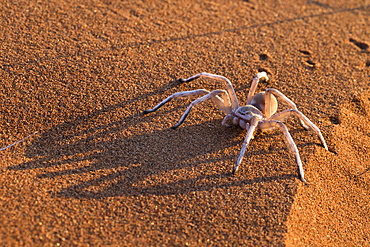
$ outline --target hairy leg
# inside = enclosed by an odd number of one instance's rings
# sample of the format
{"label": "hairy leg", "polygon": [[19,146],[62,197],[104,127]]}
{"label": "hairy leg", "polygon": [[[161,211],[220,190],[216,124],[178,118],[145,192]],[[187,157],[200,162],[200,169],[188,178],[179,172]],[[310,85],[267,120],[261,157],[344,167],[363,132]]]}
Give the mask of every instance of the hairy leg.
{"label": "hairy leg", "polygon": [[[147,114],[153,112],[157,110],[165,104],[172,100],[173,99],[182,97],[197,96],[204,95],[210,93],[210,91],[203,89],[200,89],[196,90],[179,92],[175,93],[168,97],[164,100],[155,106],[153,109],[146,110],[142,113]],[[222,101],[218,96],[218,100],[221,102]]]}
{"label": "hairy leg", "polygon": [[292,152],[295,158],[298,167],[298,171],[299,177],[302,182],[307,183],[307,182],[304,178],[304,172],[302,162],[299,153],[298,149],[292,137],[289,132],[287,127],[282,122],[275,120],[270,120],[272,121],[267,121],[260,124],[258,127],[262,129],[279,128],[282,132],[285,138],[287,145],[288,149]]}
{"label": "hairy leg", "polygon": [[29,138],[39,132],[37,131],[20,140],[12,144],[2,148],[0,148],[0,151],[2,151],[16,145],[17,144],[24,141],[25,140]]}
{"label": "hairy leg", "polygon": [[251,121],[248,131],[243,143],[239,156],[233,169],[233,174],[235,174],[237,172],[242,161],[247,147],[251,139],[253,139],[253,135],[256,128],[260,119],[256,116],[252,118]]}
{"label": "hairy leg", "polygon": [[269,119],[271,120],[284,121],[287,117],[292,116],[292,115],[297,117],[300,121],[304,123],[305,126],[307,126],[307,128],[317,134],[320,139],[321,142],[325,149],[328,150],[328,148],[324,138],[319,128],[307,118],[304,114],[297,110],[293,109],[289,109],[274,115]]}
{"label": "hairy leg", "polygon": [[252,101],[254,95],[258,84],[261,79],[263,79],[267,81],[269,79],[266,72],[260,72],[262,73],[257,73],[257,74],[254,78],[251,85],[248,95],[246,105],[250,105]]}
{"label": "hairy leg", "polygon": [[191,102],[187,109],[186,109],[184,113],[177,124],[176,124],[172,127],[171,128],[175,129],[181,125],[185,120],[189,113],[192,108],[193,107],[203,102],[211,99],[213,100],[220,95],[226,93],[226,91],[224,90],[215,90],[211,92]]}
{"label": "hairy leg", "polygon": [[239,108],[239,103],[234,89],[231,83],[226,77],[218,75],[203,72],[196,75],[190,77],[186,79],[178,79],[179,82],[189,82],[202,77],[207,78],[219,80],[225,82],[226,86],[226,90],[227,92],[231,103],[232,109],[237,110],[235,109]]}
{"label": "hairy leg", "polygon": [[232,122],[234,118],[234,116],[230,114],[229,114],[225,116],[222,122],[222,126],[229,127],[234,125],[235,124],[230,124],[230,122]]}
{"label": "hairy leg", "polygon": [[[289,107],[290,108],[298,111],[296,104],[287,97],[282,93],[278,90],[277,89],[269,88],[270,89],[266,89],[266,97],[268,98],[270,97],[269,94],[272,94],[279,99],[286,103]],[[310,129],[309,128],[304,122],[305,121],[300,120],[301,125],[306,129]],[[272,113],[270,111],[270,115],[267,117],[266,117],[268,120]]]}

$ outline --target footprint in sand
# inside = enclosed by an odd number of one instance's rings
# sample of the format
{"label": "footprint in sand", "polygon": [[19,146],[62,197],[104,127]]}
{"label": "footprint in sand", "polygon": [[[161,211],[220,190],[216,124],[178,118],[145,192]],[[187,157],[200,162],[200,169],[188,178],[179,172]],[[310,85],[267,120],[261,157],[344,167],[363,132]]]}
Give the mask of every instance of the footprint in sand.
{"label": "footprint in sand", "polygon": [[355,40],[355,39],[350,38],[349,41],[359,48],[361,51],[362,52],[370,52],[368,51],[369,49],[369,45],[367,43]]}
{"label": "footprint in sand", "polygon": [[308,59],[303,61],[302,63],[304,64],[306,68],[311,69],[317,68],[318,67],[318,63],[317,63],[311,59],[309,59],[310,55],[311,57],[312,52],[307,50],[299,50],[297,51],[304,55],[306,56],[304,57],[308,57],[309,58]]}

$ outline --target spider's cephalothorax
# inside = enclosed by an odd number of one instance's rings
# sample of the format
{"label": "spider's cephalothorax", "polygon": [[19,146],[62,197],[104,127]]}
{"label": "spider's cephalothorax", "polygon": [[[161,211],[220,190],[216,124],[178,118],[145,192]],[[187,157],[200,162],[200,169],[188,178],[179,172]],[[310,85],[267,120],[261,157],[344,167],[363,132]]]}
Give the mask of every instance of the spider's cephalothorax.
{"label": "spider's cephalothorax", "polygon": [[[293,102],[279,91],[272,88],[266,89],[266,91],[255,94],[259,80],[268,80],[267,74],[264,71],[256,75],[253,80],[248,94],[247,101],[245,106],[240,106],[233,87],[230,81],[223,76],[206,73],[201,73],[193,76],[187,79],[179,79],[179,82],[188,82],[203,77],[224,81],[226,85],[226,90],[219,89],[212,91],[201,89],[175,93],[164,100],[152,109],[144,111],[145,114],[155,111],[174,98],[190,96],[202,96],[191,102],[181,118],[179,122],[172,127],[174,129],[181,125],[184,121],[189,113],[192,107],[207,100],[212,100],[219,109],[226,114],[221,125],[228,126],[236,125],[247,130],[247,134],[244,140],[240,153],[233,170],[233,174],[237,171],[241,163],[248,145],[256,129],[266,130],[271,129],[278,128],[282,131],[287,142],[288,147],[294,155],[298,166],[298,170],[299,178],[305,183],[303,167],[296,144],[294,142],[286,126],[283,122],[286,118],[292,115],[296,116],[300,121],[304,128],[312,131],[318,135],[324,148],[329,150],[319,128],[308,119],[304,114],[299,111]],[[289,109],[276,113],[278,107],[277,98],[289,105]]]}

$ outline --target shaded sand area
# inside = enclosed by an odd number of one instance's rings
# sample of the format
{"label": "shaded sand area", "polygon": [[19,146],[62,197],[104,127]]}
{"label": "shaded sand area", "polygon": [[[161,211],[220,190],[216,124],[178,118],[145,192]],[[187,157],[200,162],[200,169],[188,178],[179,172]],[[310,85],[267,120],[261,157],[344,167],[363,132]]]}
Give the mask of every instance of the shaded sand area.
{"label": "shaded sand area", "polygon": [[[240,1],[106,1],[102,0],[82,1],[7,1],[0,2],[0,103],[0,147],[5,147],[37,131],[34,136],[0,153],[0,239],[2,246],[285,246],[368,246],[370,242],[369,198],[370,164],[370,1]],[[174,100],[154,114],[142,115],[143,110],[150,108],[174,92],[203,88],[210,89],[223,88],[222,83],[204,79],[180,85],[175,79],[185,78],[203,71],[223,75],[232,81],[240,102],[245,102],[252,78],[259,71],[266,71],[272,80],[259,84],[259,90],[271,87],[279,89],[296,103],[299,109],[321,129],[329,147],[329,152],[324,149],[315,135],[303,129],[295,119],[288,120],[287,125],[299,149],[309,185],[305,185],[297,179],[297,170],[293,156],[286,148],[282,135],[277,131],[258,134],[251,142],[237,176],[230,175],[246,133],[242,129],[221,127],[222,114],[209,103],[197,106],[178,130],[172,129],[191,99]]]}

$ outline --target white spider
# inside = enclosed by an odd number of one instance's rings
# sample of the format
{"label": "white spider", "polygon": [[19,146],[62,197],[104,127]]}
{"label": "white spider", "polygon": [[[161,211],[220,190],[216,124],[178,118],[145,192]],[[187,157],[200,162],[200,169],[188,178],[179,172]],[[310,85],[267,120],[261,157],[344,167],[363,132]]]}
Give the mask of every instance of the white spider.
{"label": "white spider", "polygon": [[[233,173],[237,172],[242,160],[247,147],[256,129],[266,130],[278,128],[282,131],[287,142],[287,146],[294,154],[298,168],[298,172],[300,180],[305,183],[303,166],[301,161],[297,147],[292,138],[286,126],[282,121],[292,115],[298,117],[301,123],[304,128],[312,131],[318,135],[324,148],[328,150],[326,143],[318,127],[309,120],[304,114],[299,111],[293,102],[279,91],[272,88],[266,89],[266,91],[255,94],[258,83],[261,79],[268,80],[267,74],[264,71],[256,75],[253,80],[251,86],[245,106],[240,106],[233,87],[230,81],[225,77],[218,75],[206,73],[201,73],[193,76],[187,79],[179,79],[178,82],[188,82],[203,77],[224,81],[226,85],[226,90],[217,89],[211,92],[207,90],[203,89],[179,92],[173,94],[154,107],[153,109],[145,110],[144,114],[154,112],[166,103],[175,98],[190,96],[202,96],[191,103],[182,116],[179,122],[172,127],[174,129],[178,127],[184,122],[192,107],[207,100],[211,99],[220,110],[226,114],[222,122],[222,126],[228,126],[237,125],[247,130],[247,134],[243,143],[239,156],[233,169]],[[291,108],[276,114],[278,106],[276,97],[285,102]]]}

